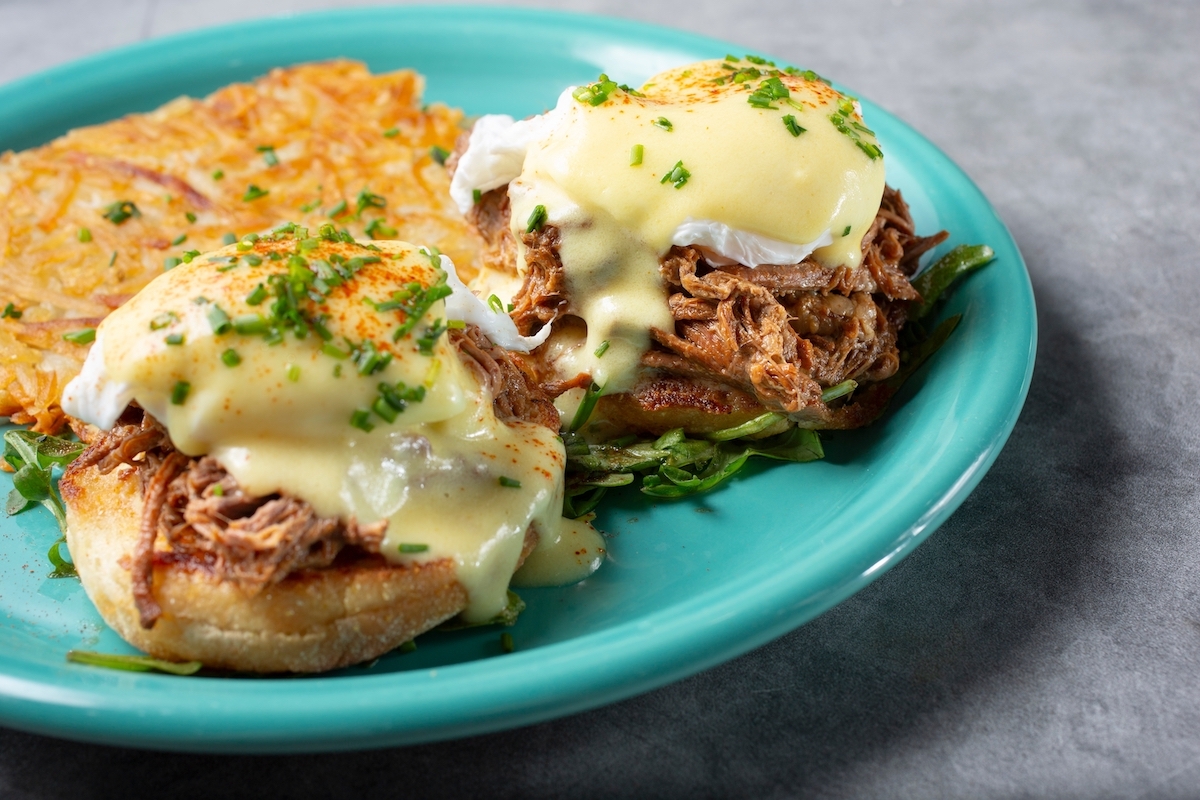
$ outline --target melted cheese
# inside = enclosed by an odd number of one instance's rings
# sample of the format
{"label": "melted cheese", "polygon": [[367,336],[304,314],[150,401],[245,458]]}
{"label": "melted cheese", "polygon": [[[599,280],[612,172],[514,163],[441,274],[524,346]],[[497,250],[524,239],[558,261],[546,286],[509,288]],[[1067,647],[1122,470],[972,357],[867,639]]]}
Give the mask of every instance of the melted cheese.
{"label": "melted cheese", "polygon": [[[519,241],[535,208],[541,204],[562,235],[560,251],[572,312],[587,322],[587,339],[555,362],[563,378],[585,371],[610,394],[627,389],[636,381],[640,356],[649,346],[649,328],[674,329],[658,264],[672,245],[697,245],[713,263],[796,263],[811,254],[825,265],[858,266],[862,240],[877,214],[884,186],[883,159],[870,157],[853,137],[874,146],[856,105],[823,82],[761,66],[762,74],[740,83],[728,79],[736,69],[760,69],[743,60],[732,65],[714,60],[675,69],[652,78],[643,88],[644,97],[613,89],[606,100],[595,107],[564,91],[555,109],[542,117],[515,123],[498,118],[478,126],[451,186],[457,200],[468,195],[471,182],[484,189],[509,181],[513,233]],[[778,79],[790,96],[758,109],[747,100],[770,76]],[[689,173],[685,183],[668,177],[678,165]],[[783,116],[790,115],[804,131],[795,136]],[[839,113],[852,134],[840,130],[830,118]],[[632,166],[631,152],[640,145],[642,163]],[[524,270],[522,250],[518,252],[518,269]]]}
{"label": "melted cheese", "polygon": [[[411,335],[392,341],[403,314],[373,307],[407,285],[431,286],[439,277],[430,258],[404,243],[379,243],[381,261],[364,265],[351,280],[333,288],[313,310],[333,336],[328,345],[313,332],[300,339],[288,331],[274,344],[261,335],[215,334],[212,319],[216,308],[231,318],[268,311],[273,299],[251,306],[246,299],[272,274],[288,271],[287,260],[271,261],[271,251],[295,252],[295,241],[259,242],[252,252],[263,260],[259,266],[225,261],[245,255],[232,246],[166,272],[102,323],[83,375],[66,390],[64,406],[76,417],[112,425],[112,406],[133,400],[167,427],[177,448],[188,455],[212,454],[252,495],[286,492],[308,501],[320,515],[389,522],[382,552],[391,561],[453,559],[469,596],[466,620],[485,621],[505,607],[507,586],[519,559],[526,531],[532,523],[540,539],[529,567],[563,583],[578,580],[597,568],[604,549],[598,534],[561,519],[565,454],[555,432],[535,424],[503,424],[494,417],[491,400],[444,335],[424,354],[416,338],[465,303],[436,301]],[[351,425],[352,415],[369,411],[378,398],[380,383],[426,388],[423,400],[410,402],[393,423],[372,412],[369,431]],[[303,254],[309,261],[377,255],[356,244],[322,242]],[[391,359],[379,370],[365,376],[344,353],[368,341]],[[232,349],[241,361],[232,367],[221,357]]]}

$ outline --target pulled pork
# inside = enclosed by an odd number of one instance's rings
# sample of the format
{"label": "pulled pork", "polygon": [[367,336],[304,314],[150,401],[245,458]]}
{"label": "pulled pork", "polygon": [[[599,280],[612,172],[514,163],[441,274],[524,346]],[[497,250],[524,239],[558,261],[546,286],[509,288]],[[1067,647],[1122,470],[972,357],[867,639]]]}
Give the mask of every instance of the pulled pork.
{"label": "pulled pork", "polygon": [[[886,187],[878,214],[862,241],[863,257],[859,267],[826,267],[811,257],[798,264],[752,267],[710,265],[696,247],[673,247],[659,264],[675,324],[673,330],[651,329],[652,346],[641,362],[649,371],[632,393],[636,397],[653,393],[654,383],[671,378],[714,383],[751,394],[764,409],[783,413],[809,427],[855,427],[869,422],[882,408],[886,393],[867,389],[891,377],[899,367],[898,337],[910,303],[921,299],[909,281],[921,255],[947,238],[946,231],[927,237],[917,237],[909,210],[899,191]],[[560,232],[552,225],[522,236],[527,267],[522,288],[514,300],[513,319],[525,336],[573,313],[559,256]],[[503,216],[508,206],[495,198],[504,188],[488,193],[471,219],[489,243],[492,268],[515,272],[515,242]],[[821,400],[822,390],[850,379],[866,386],[833,410]],[[551,393],[570,381],[553,382],[547,375],[544,385]]]}
{"label": "pulled pork", "polygon": [[[95,466],[103,475],[123,466],[131,469],[141,484],[144,500],[138,538],[129,561],[133,594],[143,628],[152,628],[163,611],[153,595],[154,566],[161,564],[208,572],[222,580],[232,581],[253,596],[297,571],[327,568],[343,555],[378,554],[388,525],[386,519],[362,526],[356,520],[320,516],[308,502],[285,493],[257,496],[246,493],[216,459],[206,456],[194,459],[176,451],[167,432],[155,419],[132,405],[111,430],[92,434],[88,449],[70,466],[75,472]],[[462,359],[492,396],[495,415],[504,422],[529,422],[558,429],[558,412],[527,370],[507,352],[493,345],[477,327],[469,326],[451,337]]]}

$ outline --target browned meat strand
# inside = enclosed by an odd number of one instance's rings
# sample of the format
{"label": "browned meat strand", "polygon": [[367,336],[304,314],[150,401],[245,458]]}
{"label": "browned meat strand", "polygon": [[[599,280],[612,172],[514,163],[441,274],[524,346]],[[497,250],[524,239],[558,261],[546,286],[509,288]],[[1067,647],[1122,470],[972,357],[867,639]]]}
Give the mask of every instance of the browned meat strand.
{"label": "browned meat strand", "polygon": [[[260,496],[248,495],[219,463],[211,457],[190,458],[176,451],[167,432],[154,418],[131,406],[112,430],[92,434],[88,448],[70,468],[78,471],[94,466],[104,475],[121,466],[132,468],[142,488],[144,503],[138,538],[129,564],[135,602],[144,628],[152,628],[162,612],[152,592],[155,564],[166,564],[205,571],[255,594],[298,571],[328,568],[343,552],[378,553],[387,527],[386,519],[362,526],[355,520],[320,516],[307,501],[282,493]],[[461,358],[491,394],[496,415],[504,422],[524,421],[558,429],[558,414],[548,396],[508,353],[494,346],[476,326],[452,336]]]}
{"label": "browned meat strand", "polygon": [[[877,217],[863,240],[863,260],[857,268],[825,266],[810,258],[799,264],[750,267],[709,265],[695,247],[672,247],[660,265],[675,323],[674,330],[651,330],[653,344],[641,363],[654,372],[643,377],[633,395],[644,398],[668,396],[679,398],[680,409],[689,402],[676,386],[656,391],[653,382],[673,377],[718,384],[753,395],[761,408],[784,412],[803,424],[816,427],[852,427],[867,423],[882,408],[881,393],[859,389],[851,403],[864,406],[832,409],[820,400],[822,390],[851,378],[863,385],[884,381],[899,368],[897,341],[909,301],[921,300],[909,281],[920,255],[946,239],[946,231],[929,237],[917,237],[907,205],[899,191],[886,187]],[[528,267],[522,288],[514,300],[514,321],[525,336],[572,313],[559,254],[560,231],[547,225],[540,232],[522,235]],[[512,273],[516,268],[516,250],[500,189],[489,192],[470,217],[497,256],[488,266]],[[545,377],[545,385],[550,392],[571,382]]]}

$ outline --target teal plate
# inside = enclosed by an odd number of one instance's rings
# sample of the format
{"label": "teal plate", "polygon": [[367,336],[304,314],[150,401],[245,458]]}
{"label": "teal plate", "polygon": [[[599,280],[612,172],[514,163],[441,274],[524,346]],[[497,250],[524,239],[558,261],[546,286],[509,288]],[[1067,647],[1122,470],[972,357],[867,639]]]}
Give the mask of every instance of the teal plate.
{"label": "teal plate", "polygon": [[[960,170],[922,136],[867,101],[865,111],[887,154],[889,182],[903,189],[921,231],[951,230],[949,244],[988,242],[998,258],[953,294],[945,313],[963,313],[963,322],[948,344],[905,388],[883,420],[867,430],[826,436],[826,460],[802,465],[753,466],[719,490],[696,501],[653,503],[634,491],[612,494],[597,523],[610,537],[611,559],[594,577],[576,586],[523,592],[530,607],[511,631],[518,651],[504,656],[496,629],[423,635],[414,654],[393,653],[373,665],[310,678],[233,679],[118,672],[66,663],[67,649],[131,652],[102,622],[76,581],[49,579],[45,552],[57,534],[42,508],[0,522],[0,722],[14,728],[110,744],[194,751],[276,752],[354,749],[460,737],[547,720],[641,693],[735,657],[795,628],[855,593],[908,554],[957,508],[990,467],[1015,423],[1028,388],[1035,354],[1035,310],[1031,287],[1018,249],[984,196]],[[592,80],[602,69],[623,83],[639,83],[660,69],[744,48],[676,31],[604,18],[496,8],[406,7],[339,11],[233,25],[151,41],[56,68],[0,88],[0,150],[36,146],[74,127],[156,107],[181,94],[200,95],[282,65],[341,56],[363,59],[375,72],[413,66],[428,77],[426,96],[478,113],[532,114],[553,103],[564,85]],[[11,486],[3,476],[0,498]]]}

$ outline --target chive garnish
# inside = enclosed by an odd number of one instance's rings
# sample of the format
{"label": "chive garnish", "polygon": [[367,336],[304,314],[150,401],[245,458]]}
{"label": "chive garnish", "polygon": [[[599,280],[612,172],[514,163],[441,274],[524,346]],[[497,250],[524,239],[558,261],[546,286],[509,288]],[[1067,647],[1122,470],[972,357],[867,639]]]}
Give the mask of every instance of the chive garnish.
{"label": "chive garnish", "polygon": [[265,190],[254,184],[249,184],[247,189],[242,198],[243,201],[247,202],[251,202],[261,198],[269,194],[269,190]]}
{"label": "chive garnish", "polygon": [[397,234],[397,229],[385,224],[382,218],[377,218],[366,227],[365,232],[372,240],[381,239],[394,238]]}
{"label": "chive garnish", "polygon": [[593,107],[601,105],[609,98],[610,94],[620,87],[605,74],[601,73],[595,83],[590,84],[576,88],[572,93],[573,98],[580,102]]}
{"label": "chive garnish", "polygon": [[114,250],[111,255],[110,260],[108,266],[111,267],[114,265],[118,255],[118,252]]}
{"label": "chive garnish", "polygon": [[343,198],[326,213],[331,218],[335,218],[347,211],[347,203]]}
{"label": "chive garnish", "polygon": [[661,116],[652,121],[653,125],[669,132],[673,130],[673,124],[666,118]]}
{"label": "chive garnish", "polygon": [[507,477],[508,476],[499,476],[498,482],[500,486],[508,488],[520,488],[521,484],[519,480]]}
{"label": "chive garnish", "polygon": [[232,323],[226,312],[214,303],[211,306],[207,314],[207,318],[215,335],[222,335],[228,332],[233,328]]}
{"label": "chive garnish", "polygon": [[256,148],[257,152],[261,153],[265,162],[269,168],[279,165],[279,161],[273,145],[261,145]]}
{"label": "chive garnish", "polygon": [[174,346],[179,346],[184,344],[185,340],[184,334],[180,333],[173,333],[165,337],[164,341],[167,345]]}
{"label": "chive garnish", "polygon": [[487,299],[488,306],[496,313],[502,313],[504,309],[504,305],[502,300],[497,295],[493,293]]}
{"label": "chive garnish", "polygon": [[141,212],[133,202],[125,200],[126,201],[117,201],[105,207],[101,215],[114,224],[121,225],[129,219],[133,217],[141,217]]}
{"label": "chive garnish", "polygon": [[671,183],[677,190],[686,184],[691,175],[690,171],[683,167],[681,159],[668,173],[666,173],[660,181],[661,184]]}
{"label": "chive garnish", "polygon": [[357,196],[356,201],[356,216],[361,216],[362,212],[368,208],[382,208],[386,207],[386,199],[382,196],[370,192],[368,188],[364,187]]}
{"label": "chive garnish", "polygon": [[23,314],[23,311],[16,309],[13,303],[9,302],[0,313],[0,318],[10,318],[16,320],[21,318]]}
{"label": "chive garnish", "polygon": [[195,223],[197,220],[197,216],[192,212],[186,212],[185,217],[189,223]]}
{"label": "chive garnish", "polygon": [[784,115],[782,119],[785,127],[792,136],[797,137],[807,130],[798,124],[794,115],[788,115]]}
{"label": "chive garnish", "polygon": [[154,331],[167,327],[178,320],[178,316],[173,312],[169,311],[158,315],[151,320],[149,324],[150,330]]}
{"label": "chive garnish", "polygon": [[842,233],[842,237],[845,237],[849,235],[851,231],[852,227],[851,225],[847,225],[843,231]]}
{"label": "chive garnish", "polygon": [[595,349],[594,354],[597,358],[601,357],[606,353],[610,346],[609,340],[605,340]]}
{"label": "chive garnish", "polygon": [[444,165],[446,160],[451,152],[435,144],[430,150],[430,158],[441,165]]}
{"label": "chive garnish", "polygon": [[248,253],[241,258],[248,266],[255,267],[262,265],[262,258],[254,253]]}
{"label": "chive garnish", "polygon": [[586,392],[584,397],[576,411],[568,430],[573,433],[578,430],[588,421],[603,390],[603,387],[593,382]]}
{"label": "chive garnish", "polygon": [[239,240],[235,233],[229,232],[222,236],[222,244],[226,246],[234,244]]}
{"label": "chive garnish", "polygon": [[505,632],[500,634],[500,642],[502,651],[507,654],[515,652],[515,644],[511,633]]}
{"label": "chive garnish", "polygon": [[643,164],[644,148],[642,144],[636,144],[631,148],[630,161],[630,166],[637,166]]}
{"label": "chive garnish", "polygon": [[232,321],[235,332],[241,335],[260,335],[265,334],[270,330],[270,326],[267,320],[260,314],[251,313],[235,317]]}
{"label": "chive garnish", "polygon": [[359,429],[365,432],[369,432],[375,428],[374,424],[370,420],[370,411],[365,409],[357,409],[352,414],[350,420],[351,426]]}
{"label": "chive garnish", "polygon": [[81,345],[91,343],[95,338],[96,332],[94,328],[85,328],[65,333],[62,338],[66,341],[74,344]]}
{"label": "chive garnish", "polygon": [[852,379],[847,379],[822,391],[821,397],[821,401],[826,403],[849,394],[855,390],[858,386],[857,382]]}
{"label": "chive garnish", "polygon": [[426,544],[420,544],[402,543],[398,545],[398,552],[403,553],[419,553],[428,551],[430,547]]}
{"label": "chive garnish", "polygon": [[216,181],[216,180],[220,180],[224,178],[225,175],[222,169],[218,169],[212,172],[212,179]]}
{"label": "chive garnish", "polygon": [[184,263],[190,263],[197,257],[201,254],[199,250],[193,250],[185,251],[181,257]]}
{"label": "chive garnish", "polygon": [[187,234],[181,234],[171,241],[171,246],[178,246],[184,243],[187,239]]}
{"label": "chive garnish", "polygon": [[541,230],[547,219],[547,214],[546,207],[541,204],[537,204],[534,208],[529,217],[527,223],[526,232],[530,233]]}
{"label": "chive garnish", "polygon": [[232,348],[224,350],[221,356],[222,362],[228,367],[234,367],[240,364],[242,360],[239,353]]}
{"label": "chive garnish", "polygon": [[92,235],[90,231],[87,227],[81,227],[78,232],[77,236],[79,241],[83,243],[87,243],[92,241]]}
{"label": "chive garnish", "polygon": [[482,194],[481,189],[473,189],[472,194],[474,204],[477,205],[481,202]]}
{"label": "chive garnish", "polygon": [[185,381],[178,381],[174,386],[171,393],[170,400],[171,404],[176,405],[183,405],[186,401],[191,388],[189,383]]}
{"label": "chive garnish", "polygon": [[221,484],[217,483],[216,484],[212,484],[211,489],[212,495],[219,497],[223,497],[225,494],[224,488]]}
{"label": "chive garnish", "polygon": [[267,291],[261,282],[255,288],[246,298],[246,303],[253,306],[259,305],[265,300],[268,295]]}
{"label": "chive garnish", "polygon": [[182,259],[175,257],[166,257],[164,260],[164,270],[170,270],[182,263]]}
{"label": "chive garnish", "polygon": [[299,365],[293,364],[288,364],[286,368],[286,375],[288,380],[292,382],[298,382],[301,372]]}

